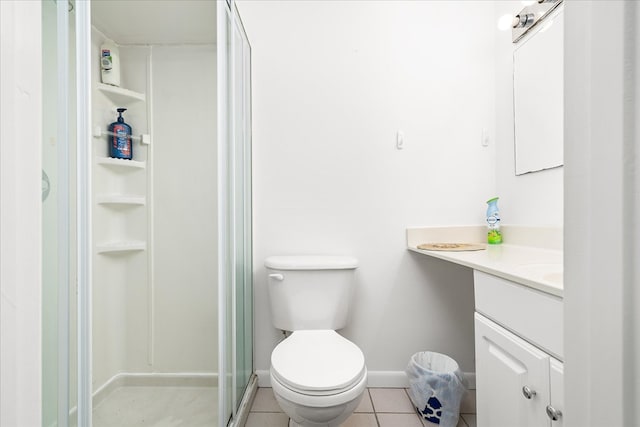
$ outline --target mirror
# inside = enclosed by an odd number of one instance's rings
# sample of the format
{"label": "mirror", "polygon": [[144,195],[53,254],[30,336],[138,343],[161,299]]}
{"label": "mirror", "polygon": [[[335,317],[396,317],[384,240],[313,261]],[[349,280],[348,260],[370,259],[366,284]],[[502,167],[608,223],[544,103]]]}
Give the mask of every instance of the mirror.
{"label": "mirror", "polygon": [[515,171],[517,175],[563,166],[563,16],[563,11],[560,7],[556,12],[549,15],[516,44],[513,56],[514,114]]}

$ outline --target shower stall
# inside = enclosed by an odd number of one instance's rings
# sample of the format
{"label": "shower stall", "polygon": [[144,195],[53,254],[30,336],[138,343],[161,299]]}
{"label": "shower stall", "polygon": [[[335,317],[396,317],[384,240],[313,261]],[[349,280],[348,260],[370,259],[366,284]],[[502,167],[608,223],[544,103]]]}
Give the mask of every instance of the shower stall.
{"label": "shower stall", "polygon": [[[253,343],[251,245],[251,50],[234,2],[206,0],[132,0],[125,2],[43,0],[43,290],[43,426],[173,425],[223,426],[241,423],[247,403],[256,386],[252,362]],[[109,132],[109,124],[116,121],[116,109],[126,107],[125,120],[132,128],[132,160],[110,158],[109,146],[115,136]],[[119,49],[120,86],[105,85],[101,78],[101,45],[113,41]]]}

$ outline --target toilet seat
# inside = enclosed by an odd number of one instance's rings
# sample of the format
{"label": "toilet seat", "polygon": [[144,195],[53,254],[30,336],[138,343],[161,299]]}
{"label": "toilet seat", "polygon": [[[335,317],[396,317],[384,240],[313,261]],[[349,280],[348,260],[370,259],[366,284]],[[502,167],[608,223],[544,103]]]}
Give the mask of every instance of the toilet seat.
{"label": "toilet seat", "polygon": [[290,336],[277,345],[271,356],[271,374],[281,385],[296,393],[315,396],[326,396],[339,394],[349,390],[361,383],[366,374],[366,370],[363,353],[356,345],[332,330],[303,330],[293,332]]}

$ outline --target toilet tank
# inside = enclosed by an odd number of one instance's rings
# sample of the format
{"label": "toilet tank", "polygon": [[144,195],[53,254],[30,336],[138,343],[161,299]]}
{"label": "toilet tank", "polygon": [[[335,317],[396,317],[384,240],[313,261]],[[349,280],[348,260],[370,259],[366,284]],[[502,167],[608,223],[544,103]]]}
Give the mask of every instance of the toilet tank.
{"label": "toilet tank", "polygon": [[268,291],[273,324],[276,328],[288,331],[321,329],[336,330],[346,327],[354,286],[354,275],[358,262],[356,258],[343,256],[272,256],[265,259],[265,266],[267,270]]}

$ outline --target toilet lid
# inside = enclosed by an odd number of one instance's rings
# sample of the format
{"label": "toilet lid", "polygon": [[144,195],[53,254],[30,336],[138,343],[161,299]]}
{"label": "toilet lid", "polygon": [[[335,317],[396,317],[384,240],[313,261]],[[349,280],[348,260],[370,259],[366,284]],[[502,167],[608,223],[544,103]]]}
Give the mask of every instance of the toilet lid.
{"label": "toilet lid", "polygon": [[284,385],[294,390],[302,392],[332,392],[336,393],[350,388],[362,378],[366,371],[363,353],[356,345],[332,330],[307,330],[295,332],[276,346],[271,356],[271,366],[273,375]]}

